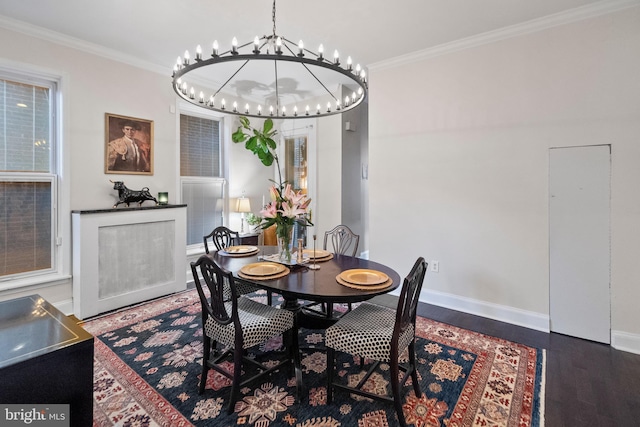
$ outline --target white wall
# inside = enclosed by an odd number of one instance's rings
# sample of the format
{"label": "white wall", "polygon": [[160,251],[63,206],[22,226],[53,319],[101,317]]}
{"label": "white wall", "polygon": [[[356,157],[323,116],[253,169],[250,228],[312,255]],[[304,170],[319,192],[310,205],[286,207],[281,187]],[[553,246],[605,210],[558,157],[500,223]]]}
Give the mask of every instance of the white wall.
{"label": "white wall", "polygon": [[[66,209],[59,214],[66,220],[66,228],[70,227],[71,210],[84,210],[110,208],[118,198],[109,180],[123,180],[129,188],[149,187],[152,193],[168,190],[170,203],[178,203],[179,180],[177,113],[176,96],[171,87],[170,70],[158,70],[132,61],[133,65],[126,63],[129,58],[119,58],[116,53],[96,50],[98,55],[6,29],[0,28],[0,40],[12,42],[0,42],[0,65],[21,67],[34,70],[44,70],[51,74],[62,76],[64,103],[63,151],[68,160],[62,175],[63,183],[69,183],[67,191],[60,195],[65,201]],[[154,121],[154,175],[124,175],[104,173],[105,143],[105,113],[130,116]],[[228,158],[229,195],[234,198],[240,196],[244,190],[251,199],[253,210],[258,212],[263,192],[268,196],[267,189],[273,172],[266,168],[240,144],[229,143],[226,147]],[[60,278],[54,282],[34,283],[20,288],[0,291],[0,300],[38,293],[68,314],[72,305],[72,288],[70,264],[71,250],[70,229],[66,229],[63,235],[63,254],[65,258],[65,270]],[[239,213],[230,215],[231,226],[240,229]]]}
{"label": "white wall", "polygon": [[[602,144],[612,145],[611,279],[613,344],[640,352],[640,316],[636,307],[640,297],[638,262],[640,255],[640,198],[638,194],[640,148],[640,6],[626,10],[396,66],[380,66],[370,70],[370,258],[383,260],[405,275],[418,256],[440,261],[440,273],[428,273],[422,296],[423,300],[539,329],[548,329],[549,297],[548,206],[548,148],[562,146]],[[415,200],[416,206],[407,210],[405,200]]]}
{"label": "white wall", "polygon": [[317,211],[314,215],[314,223],[317,234],[317,246],[321,247],[324,236],[324,232],[341,223],[341,216],[342,206],[341,202],[342,188],[341,166],[342,160],[342,143],[341,120],[339,115],[325,117],[318,120],[317,147],[317,177],[318,181],[316,201]]}

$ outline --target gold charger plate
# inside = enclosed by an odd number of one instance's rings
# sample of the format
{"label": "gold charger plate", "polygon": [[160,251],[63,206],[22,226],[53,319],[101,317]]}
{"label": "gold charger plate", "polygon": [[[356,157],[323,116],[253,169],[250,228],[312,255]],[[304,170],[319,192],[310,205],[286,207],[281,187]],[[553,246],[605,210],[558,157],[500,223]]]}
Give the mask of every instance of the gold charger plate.
{"label": "gold charger plate", "polygon": [[346,270],[339,274],[340,278],[345,281],[352,284],[366,286],[375,285],[379,285],[390,279],[386,274],[379,271],[367,269],[352,269],[350,270]]}
{"label": "gold charger plate", "polygon": [[380,284],[374,285],[359,285],[348,282],[344,280],[338,275],[335,280],[340,284],[352,288],[362,290],[367,290],[371,291],[376,290],[381,290],[391,286],[392,284],[392,280],[388,279],[384,282]]}
{"label": "gold charger plate", "polygon": [[284,265],[272,262],[258,262],[245,265],[240,270],[239,272],[251,277],[263,277],[276,275],[281,273],[288,269]]}
{"label": "gold charger plate", "polygon": [[263,276],[257,276],[246,274],[241,271],[238,272],[238,276],[242,278],[253,280],[261,280],[259,281],[274,280],[283,277],[287,276],[290,272],[289,268],[286,267],[282,265],[284,269],[284,271],[274,274]]}
{"label": "gold charger plate", "polygon": [[303,249],[303,254],[308,256],[311,259],[323,259],[333,255],[330,252],[324,250],[316,249],[314,254],[314,249]]}
{"label": "gold charger plate", "polygon": [[245,254],[249,254],[258,251],[258,248],[255,246],[244,245],[240,245],[236,246],[230,246],[222,250],[228,254],[238,254],[236,255]]}

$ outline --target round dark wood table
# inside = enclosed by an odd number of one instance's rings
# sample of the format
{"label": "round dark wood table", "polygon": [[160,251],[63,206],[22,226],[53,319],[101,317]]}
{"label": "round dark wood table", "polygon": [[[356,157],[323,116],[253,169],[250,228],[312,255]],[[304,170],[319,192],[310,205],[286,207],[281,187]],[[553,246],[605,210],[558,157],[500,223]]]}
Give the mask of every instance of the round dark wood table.
{"label": "round dark wood table", "polygon": [[[254,280],[238,276],[239,270],[245,265],[262,261],[262,256],[276,253],[278,247],[272,246],[258,246],[260,252],[252,256],[242,257],[227,256],[219,252],[212,254],[215,261],[224,268],[232,272],[236,279],[282,295],[285,299],[287,308],[294,308],[298,300],[302,300],[331,303],[351,303],[365,301],[375,296],[393,291],[401,285],[401,279],[397,272],[382,264],[372,261],[344,255],[334,255],[331,260],[315,263],[320,269],[314,270],[306,267],[312,263],[292,266],[288,275],[277,279],[269,280]],[[392,281],[391,285],[383,289],[372,290],[368,289],[357,289],[345,286],[337,282],[336,278],[341,272],[352,269],[370,269],[385,273]]]}

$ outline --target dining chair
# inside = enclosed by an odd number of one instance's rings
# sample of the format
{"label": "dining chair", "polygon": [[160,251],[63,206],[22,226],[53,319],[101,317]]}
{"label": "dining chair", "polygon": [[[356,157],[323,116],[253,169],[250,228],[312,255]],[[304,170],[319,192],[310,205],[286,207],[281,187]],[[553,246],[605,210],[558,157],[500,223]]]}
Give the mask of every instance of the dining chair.
{"label": "dining chair", "polygon": [[[328,242],[330,238],[333,254],[356,256],[359,244],[360,235],[355,234],[347,225],[339,225],[330,230],[325,232],[324,236],[323,249],[328,251]],[[333,304],[323,304],[323,309],[326,313],[327,317],[333,317]],[[353,306],[349,303],[347,305],[347,311],[351,311]]]}
{"label": "dining chair", "polygon": [[[416,261],[409,274],[404,280],[397,307],[393,309],[365,302],[346,314],[325,331],[325,343],[327,347],[327,405],[333,401],[333,388],[345,390],[366,397],[393,403],[401,427],[407,427],[402,408],[401,389],[410,375],[415,395],[420,398],[421,394],[416,367],[415,344],[415,329],[417,304],[427,268],[427,262],[421,257]],[[335,361],[336,351],[358,356],[362,360],[373,360],[371,366],[362,379],[355,385],[350,385],[334,380]],[[382,362],[388,363],[392,392],[392,396],[375,394],[364,390],[363,386]],[[407,349],[409,362],[400,364],[400,358]],[[401,369],[404,373],[401,380],[399,376]]]}
{"label": "dining chair", "polygon": [[323,249],[328,251],[328,242],[330,238],[332,249],[335,254],[344,255],[356,256],[358,248],[360,236],[356,234],[346,225],[339,225],[330,230],[325,232],[324,236]]}
{"label": "dining chair", "polygon": [[[224,269],[208,256],[203,254],[197,261],[190,264],[196,288],[200,298],[202,313],[203,339],[203,353],[202,372],[199,385],[199,395],[205,391],[208,369],[213,369],[232,381],[228,411],[230,415],[240,395],[240,390],[250,382],[263,377],[288,365],[292,367],[297,366],[298,349],[297,338],[294,327],[294,315],[292,311],[272,307],[252,300],[239,294],[231,272]],[[288,350],[282,358],[276,360],[272,358],[263,364],[254,358],[246,357],[248,349],[281,335]],[[211,354],[212,341],[220,342],[228,348],[219,355]],[[231,356],[233,361],[233,371],[231,372],[218,363]],[[232,300],[227,300],[224,292],[227,287],[231,288]],[[206,294],[200,278],[200,274],[207,288],[210,298]],[[258,373],[250,372],[250,367],[257,368]]]}
{"label": "dining chair", "polygon": [[239,233],[228,228],[224,226],[218,226],[209,234],[203,237],[205,250],[205,253],[209,254],[210,253],[208,241],[211,239],[216,249],[217,250],[221,250],[230,246],[239,241]]}
{"label": "dining chair", "polygon": [[[219,251],[233,245],[239,241],[239,233],[224,226],[218,226],[209,234],[203,237],[204,245],[206,254],[210,254],[208,240],[211,239],[217,251]],[[247,294],[255,292],[259,290],[259,288],[248,285],[242,284],[238,286],[239,294]],[[273,297],[271,291],[267,291],[267,304],[271,306]],[[228,291],[226,296],[229,296]]]}

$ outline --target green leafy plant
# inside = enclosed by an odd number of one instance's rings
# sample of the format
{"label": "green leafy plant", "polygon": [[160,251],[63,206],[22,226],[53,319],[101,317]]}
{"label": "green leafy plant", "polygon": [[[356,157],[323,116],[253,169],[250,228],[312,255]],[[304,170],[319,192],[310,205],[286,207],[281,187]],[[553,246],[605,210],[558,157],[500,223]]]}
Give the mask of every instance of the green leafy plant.
{"label": "green leafy plant", "polygon": [[296,192],[292,189],[290,184],[282,181],[282,176],[276,151],[277,144],[274,138],[277,133],[273,128],[273,122],[271,118],[267,118],[264,122],[262,129],[252,127],[248,118],[240,116],[240,127],[231,135],[234,143],[245,143],[245,148],[255,154],[265,166],[269,167],[275,162],[280,182],[269,180],[275,184],[269,189],[271,200],[252,221],[259,217],[258,225],[264,229],[276,224],[276,233],[281,251],[281,259],[291,260],[290,246],[291,232],[295,222],[305,227],[314,225],[310,220],[309,209],[310,199],[300,191]]}
{"label": "green leafy plant", "polygon": [[254,226],[260,225],[262,221],[262,217],[259,216],[252,213],[247,213],[246,216],[246,220],[249,225]]}
{"label": "green leafy plant", "polygon": [[277,132],[273,127],[273,121],[269,118],[265,120],[262,129],[258,129],[251,126],[249,119],[240,115],[240,125],[236,131],[232,135],[232,139],[234,143],[245,143],[245,148],[255,154],[265,166],[271,166],[275,160],[278,164],[278,158],[274,151],[278,145],[274,139]]}

